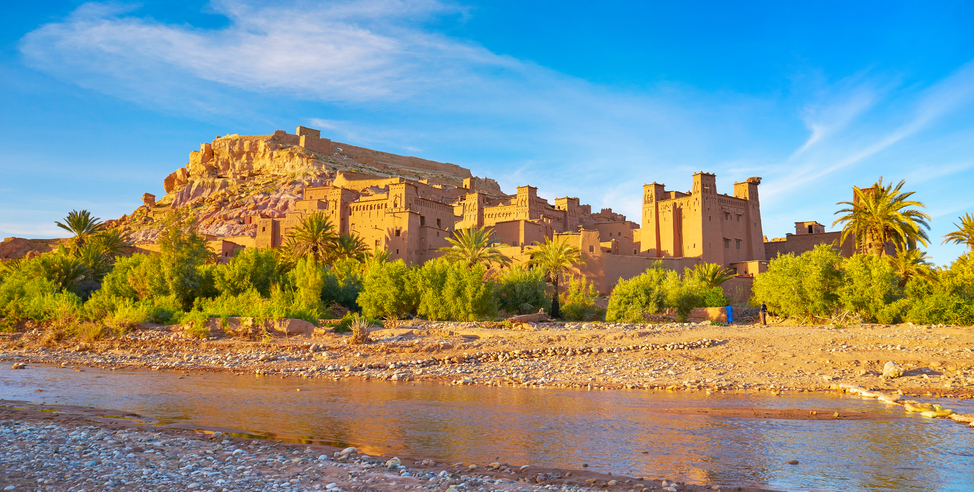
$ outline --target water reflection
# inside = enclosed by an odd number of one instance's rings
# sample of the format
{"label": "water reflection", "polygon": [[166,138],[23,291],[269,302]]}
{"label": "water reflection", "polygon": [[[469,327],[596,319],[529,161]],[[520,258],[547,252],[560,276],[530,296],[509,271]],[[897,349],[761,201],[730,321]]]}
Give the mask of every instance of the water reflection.
{"label": "water reflection", "polygon": [[[549,389],[477,388],[426,384],[262,378],[221,374],[192,375],[180,380],[175,373],[89,370],[82,372],[36,365],[25,371],[0,370],[0,398],[83,405],[136,412],[164,423],[186,422],[270,434],[297,441],[356,446],[363,450],[463,462],[533,464],[577,468],[584,464],[601,471],[654,478],[675,478],[692,482],[755,485],[787,490],[970,490],[974,460],[974,431],[948,421],[897,418],[902,411],[854,398],[815,396],[764,397],[752,395],[712,395],[631,391],[607,392]],[[876,420],[818,421],[742,418],[660,412],[676,408],[787,408],[884,413],[891,418]],[[787,465],[790,459],[799,459],[800,465]]]}

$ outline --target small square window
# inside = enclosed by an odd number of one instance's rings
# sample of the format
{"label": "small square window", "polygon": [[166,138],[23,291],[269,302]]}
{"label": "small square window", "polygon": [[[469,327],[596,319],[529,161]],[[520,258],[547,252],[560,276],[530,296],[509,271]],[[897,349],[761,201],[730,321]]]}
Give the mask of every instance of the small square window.
{"label": "small square window", "polygon": [[401,236],[401,229],[396,229],[395,232],[395,236],[397,237]]}
{"label": "small square window", "polygon": [[730,245],[730,239],[726,239],[725,237],[724,242],[724,247],[727,249],[729,249]]}
{"label": "small square window", "polygon": [[741,249],[741,240],[737,239],[739,240],[736,240],[736,249]]}
{"label": "small square window", "polygon": [[594,253],[594,246],[592,245],[589,246],[589,251],[590,253]]}

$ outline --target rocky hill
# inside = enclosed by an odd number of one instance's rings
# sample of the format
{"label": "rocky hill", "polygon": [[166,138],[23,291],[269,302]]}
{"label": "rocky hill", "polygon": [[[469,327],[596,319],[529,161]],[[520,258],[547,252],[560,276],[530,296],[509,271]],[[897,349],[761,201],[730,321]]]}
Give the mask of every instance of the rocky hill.
{"label": "rocky hill", "polygon": [[474,177],[468,169],[452,164],[381,152],[322,139],[317,130],[299,127],[295,135],[279,130],[271,135],[244,136],[235,134],[217,138],[210,143],[203,143],[200,150],[191,152],[188,163],[164,179],[165,196],[159,199],[149,193],[143,196],[144,205],[114,222],[130,230],[133,238],[137,243],[153,242],[159,232],[159,219],[172,209],[184,209],[197,220],[203,233],[219,237],[253,237],[257,230],[248,218],[265,217],[282,218],[301,197],[304,187],[328,185],[342,172],[352,172],[381,177],[401,177],[445,188],[462,187],[465,179],[470,179],[473,188],[493,196],[503,196],[502,190],[494,180]]}

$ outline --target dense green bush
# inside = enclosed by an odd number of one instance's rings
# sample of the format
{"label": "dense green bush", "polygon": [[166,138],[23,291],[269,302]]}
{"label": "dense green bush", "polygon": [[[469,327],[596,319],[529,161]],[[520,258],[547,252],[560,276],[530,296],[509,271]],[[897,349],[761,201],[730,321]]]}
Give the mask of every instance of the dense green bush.
{"label": "dense green bush", "polygon": [[729,301],[726,296],[722,287],[713,287],[703,290],[701,293],[702,303],[702,307],[723,307],[728,305]]}
{"label": "dense green bush", "polygon": [[918,324],[942,324],[965,325],[974,325],[974,299],[943,292],[936,292],[928,296],[912,300],[909,311],[903,317],[903,321],[912,322]]}
{"label": "dense green bush", "polygon": [[[838,290],[839,302],[843,309],[860,314],[863,320],[869,322],[875,322],[883,310],[901,297],[901,290],[898,286],[899,278],[888,261],[883,258],[873,255],[857,254],[842,261],[842,281]],[[886,320],[897,312],[895,308],[890,308],[882,315]]]}
{"label": "dense green bush", "polygon": [[496,290],[499,308],[511,314],[524,314],[535,313],[542,309],[550,311],[551,303],[544,271],[539,268],[526,268],[518,264],[501,273],[497,278],[497,285]]}
{"label": "dense green bush", "polygon": [[493,283],[485,280],[486,268],[478,264],[468,268],[467,263],[457,262],[452,264],[445,259],[441,258],[426,262],[421,266],[413,268],[408,277],[408,288],[411,292],[411,297],[416,300],[416,313],[425,318],[435,320],[447,320],[472,321],[492,317],[498,312]]}
{"label": "dense green bush", "polygon": [[769,262],[768,271],[756,277],[753,287],[754,300],[758,303],[764,302],[771,312],[780,316],[809,319],[818,317],[822,318],[831,316],[839,306],[839,291],[842,285],[843,275],[841,268],[842,258],[833,248],[827,245],[821,245],[799,256],[791,254],[781,255]]}
{"label": "dense green bush", "polygon": [[364,315],[370,318],[376,318],[383,319],[391,317],[400,318],[406,314],[414,311],[418,301],[414,298],[415,289],[408,286],[409,268],[401,259],[390,262],[376,262],[369,267],[362,281],[362,292],[358,295],[357,303],[361,308]]}
{"label": "dense green bush", "polygon": [[239,252],[228,264],[216,266],[213,276],[215,288],[222,295],[239,295],[251,289],[255,290],[265,297],[269,297],[271,287],[279,282],[279,262],[277,253],[271,249],[249,248]]}
{"label": "dense green bush", "polygon": [[613,290],[610,296],[605,319],[610,322],[644,322],[646,314],[657,314],[667,307],[667,295],[664,285],[669,277],[679,277],[676,272],[664,268],[661,262],[657,262],[654,266],[638,276],[625,280],[620,280]]}
{"label": "dense green bush", "polygon": [[596,306],[595,302],[598,293],[593,284],[582,276],[568,276],[567,291],[561,295],[561,314],[563,319],[571,321],[592,321],[600,318],[604,315],[604,311]]}
{"label": "dense green bush", "polygon": [[675,308],[677,313],[678,320],[682,323],[686,321],[692,309],[703,306],[704,300],[702,293],[703,288],[697,281],[688,275],[682,278],[675,272],[671,274],[667,274],[663,287],[665,292],[666,306]]}

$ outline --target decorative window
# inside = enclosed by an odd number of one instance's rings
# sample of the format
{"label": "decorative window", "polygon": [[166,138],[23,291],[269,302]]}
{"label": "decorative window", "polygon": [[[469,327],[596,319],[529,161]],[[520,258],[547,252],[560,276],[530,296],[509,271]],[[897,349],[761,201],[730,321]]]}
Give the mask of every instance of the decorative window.
{"label": "decorative window", "polygon": [[724,245],[725,249],[729,249],[730,247],[730,239],[725,238],[724,241]]}
{"label": "decorative window", "polygon": [[741,249],[741,241],[742,240],[738,239],[736,241],[736,249]]}

